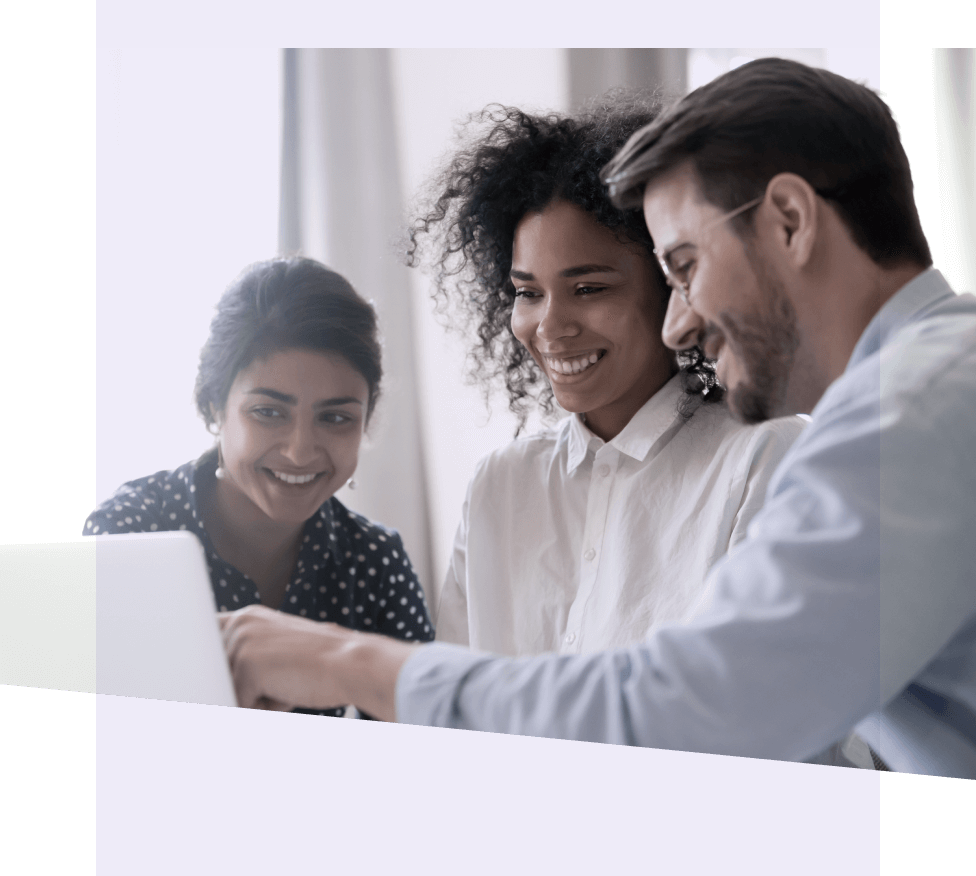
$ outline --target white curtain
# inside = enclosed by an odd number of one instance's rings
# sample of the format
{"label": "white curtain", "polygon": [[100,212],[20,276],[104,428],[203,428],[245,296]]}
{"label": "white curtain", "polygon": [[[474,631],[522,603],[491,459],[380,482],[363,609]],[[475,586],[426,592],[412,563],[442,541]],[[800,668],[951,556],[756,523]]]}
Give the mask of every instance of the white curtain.
{"label": "white curtain", "polygon": [[934,50],[936,132],[938,147],[939,190],[946,268],[959,291],[976,291],[976,67],[973,48],[945,48]]}
{"label": "white curtain", "polygon": [[383,341],[384,390],[361,452],[355,490],[342,489],[338,496],[347,506],[373,520],[398,530],[428,595],[432,584],[429,518],[415,371],[414,333],[409,279],[392,246],[401,226],[402,205],[390,67],[389,50],[287,49],[284,54],[282,181],[278,247],[282,255],[300,254],[317,259],[345,276],[378,310]]}

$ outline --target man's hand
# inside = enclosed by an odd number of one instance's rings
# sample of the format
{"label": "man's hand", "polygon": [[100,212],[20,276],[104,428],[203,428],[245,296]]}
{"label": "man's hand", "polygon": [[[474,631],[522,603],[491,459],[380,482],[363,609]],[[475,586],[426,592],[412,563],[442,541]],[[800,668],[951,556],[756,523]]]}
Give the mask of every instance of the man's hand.
{"label": "man's hand", "polygon": [[219,614],[219,620],[240,706],[252,708],[288,709],[294,707],[325,709],[352,704],[381,720],[395,720],[395,689],[397,675],[415,646],[378,635],[359,632],[333,624],[314,621],[255,605],[230,613]]}

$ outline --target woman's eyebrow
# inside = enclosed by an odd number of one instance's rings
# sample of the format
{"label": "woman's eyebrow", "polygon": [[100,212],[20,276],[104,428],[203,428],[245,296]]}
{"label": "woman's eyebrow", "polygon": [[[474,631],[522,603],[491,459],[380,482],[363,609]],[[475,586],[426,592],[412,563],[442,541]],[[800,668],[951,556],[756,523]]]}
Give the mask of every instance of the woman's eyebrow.
{"label": "woman's eyebrow", "polygon": [[336,406],[347,404],[357,404],[362,406],[364,402],[360,399],[352,396],[346,396],[344,397],[336,397],[322,400],[314,404],[313,408],[318,408]]}
{"label": "woman's eyebrow", "polygon": [[[292,406],[297,405],[298,401],[296,397],[273,389],[260,387],[248,390],[246,394],[251,395],[264,395]],[[317,402],[312,407],[318,408],[348,404],[356,404],[363,405],[363,401],[353,396],[344,396],[325,399]]]}
{"label": "woman's eyebrow", "polygon": [[[565,269],[560,272],[559,276],[568,278],[586,275],[593,273],[618,273],[617,269],[611,266],[595,264],[585,264]],[[533,281],[535,278],[533,274],[512,269],[509,276],[513,279],[524,281]]]}
{"label": "woman's eyebrow", "polygon": [[258,387],[247,391],[246,395],[264,395],[290,405],[296,405],[298,401],[296,397],[273,389],[268,388]]}

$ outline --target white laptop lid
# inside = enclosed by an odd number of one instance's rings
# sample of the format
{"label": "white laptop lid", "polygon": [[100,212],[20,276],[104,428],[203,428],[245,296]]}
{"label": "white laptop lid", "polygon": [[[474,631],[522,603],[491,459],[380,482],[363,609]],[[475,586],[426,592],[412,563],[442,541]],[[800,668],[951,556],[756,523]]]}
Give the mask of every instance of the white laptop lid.
{"label": "white laptop lid", "polygon": [[194,535],[184,532],[96,536],[96,691],[100,693],[218,705],[237,705],[217,620],[216,609],[202,545]]}

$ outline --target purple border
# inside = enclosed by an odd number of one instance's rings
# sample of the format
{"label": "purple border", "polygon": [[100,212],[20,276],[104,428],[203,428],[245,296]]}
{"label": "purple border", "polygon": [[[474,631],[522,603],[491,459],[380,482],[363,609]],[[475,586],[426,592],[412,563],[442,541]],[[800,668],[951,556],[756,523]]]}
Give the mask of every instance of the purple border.
{"label": "purple border", "polygon": [[607,872],[806,874],[880,872],[880,774],[869,771],[394,725],[98,695],[96,699],[97,743],[96,854],[98,874],[251,873],[324,872],[486,874],[602,873]]}
{"label": "purple border", "polygon": [[281,0],[277,3],[239,2],[224,0],[176,0],[134,3],[129,0],[99,0],[95,8],[95,44],[99,47],[276,48],[284,46],[385,48],[396,47],[456,48],[471,47],[609,46],[638,31],[659,47],[684,47],[689,38],[705,46],[729,45],[868,47],[881,46],[881,0],[823,0],[815,5],[787,6],[773,0],[747,0],[743,3],[716,2],[678,3],[627,2],[615,4],[616,17],[591,3],[575,0],[555,5],[505,0],[475,7],[448,0],[424,0],[420,3],[339,4],[310,0]]}

